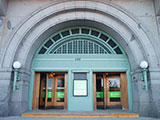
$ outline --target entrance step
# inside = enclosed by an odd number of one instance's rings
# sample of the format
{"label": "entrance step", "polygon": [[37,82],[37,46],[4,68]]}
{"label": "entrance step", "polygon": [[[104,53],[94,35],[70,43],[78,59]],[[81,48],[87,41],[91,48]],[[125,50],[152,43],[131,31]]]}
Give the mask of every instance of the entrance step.
{"label": "entrance step", "polygon": [[97,115],[99,114],[95,115],[85,115],[75,114],[77,115],[73,114],[66,114],[68,115],[64,114],[22,114],[22,117],[139,117],[139,115],[137,114],[106,114],[100,115],[101,114]]}
{"label": "entrance step", "polygon": [[33,110],[22,114],[21,116],[24,117],[139,117],[139,114],[128,112],[130,111],[118,110],[98,110],[89,112],[87,111],[74,112],[62,110]]}

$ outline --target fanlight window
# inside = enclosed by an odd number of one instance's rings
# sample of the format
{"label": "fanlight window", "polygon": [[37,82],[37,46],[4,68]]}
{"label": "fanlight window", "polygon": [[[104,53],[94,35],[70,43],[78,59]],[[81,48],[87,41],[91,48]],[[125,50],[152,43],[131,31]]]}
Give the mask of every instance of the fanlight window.
{"label": "fanlight window", "polygon": [[62,44],[58,46],[49,53],[54,54],[110,54],[112,53],[108,50],[110,49],[108,49],[102,45],[99,45],[101,44],[94,42],[96,41],[85,39],[72,39],[74,40],[70,40],[66,42],[65,42]]}
{"label": "fanlight window", "polygon": [[46,41],[42,46],[39,51],[38,54],[125,54],[119,45],[113,38],[106,34],[100,31],[94,29],[88,28],[72,28],[70,29],[65,30],[53,35],[49,38]]}

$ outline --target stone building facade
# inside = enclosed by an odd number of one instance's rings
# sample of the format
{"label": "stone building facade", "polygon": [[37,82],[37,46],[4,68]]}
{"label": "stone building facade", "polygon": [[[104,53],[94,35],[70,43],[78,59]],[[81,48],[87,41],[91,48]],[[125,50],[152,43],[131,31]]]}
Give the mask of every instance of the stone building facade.
{"label": "stone building facade", "polygon": [[[29,110],[29,97],[31,74],[31,70],[32,62],[37,51],[45,40],[54,33],[64,29],[79,26],[95,28],[104,32],[112,36],[123,49],[128,58],[130,68],[131,88],[131,95],[132,106],[130,110],[144,116],[160,117],[160,61],[160,1],[158,0],[7,0],[0,0],[0,116],[20,115],[22,113]],[[18,81],[19,87],[17,90],[13,91],[13,80],[14,76],[13,71],[13,65],[14,61],[19,61],[23,65],[20,69],[20,81]],[[144,90],[142,86],[144,82],[142,79],[142,70],[139,65],[142,60],[147,61],[149,65],[147,74],[148,82],[148,91]]]}

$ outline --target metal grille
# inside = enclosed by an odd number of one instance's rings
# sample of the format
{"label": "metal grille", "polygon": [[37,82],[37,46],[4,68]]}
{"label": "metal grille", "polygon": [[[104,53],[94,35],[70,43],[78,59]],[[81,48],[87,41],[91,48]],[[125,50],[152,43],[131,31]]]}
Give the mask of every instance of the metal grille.
{"label": "metal grille", "polygon": [[74,73],[74,79],[81,80],[86,80],[87,78],[87,73],[81,73],[78,72]]}
{"label": "metal grille", "polygon": [[105,49],[108,49],[106,48],[105,48],[96,42],[91,40],[85,39],[73,39],[75,40],[71,40],[64,42],[56,47],[56,49],[54,49],[49,53],[52,54],[110,54],[106,51],[110,51]]}
{"label": "metal grille", "polygon": [[[38,54],[124,54],[123,50],[122,49],[118,43],[110,36],[98,30],[90,28],[84,27],[80,27],[78,28],[70,28],[59,32],[49,37],[40,48],[38,52]],[[69,38],[70,40],[70,41],[64,42],[64,41],[68,40]],[[71,40],[72,38],[76,39],[78,40]],[[95,42],[94,40],[96,39],[97,41]],[[81,39],[81,40],[79,39],[80,37]],[[81,37],[78,36],[80,35]],[[62,43],[63,40],[63,44]],[[86,40],[87,39],[89,40]],[[97,42],[98,41],[100,42]]]}

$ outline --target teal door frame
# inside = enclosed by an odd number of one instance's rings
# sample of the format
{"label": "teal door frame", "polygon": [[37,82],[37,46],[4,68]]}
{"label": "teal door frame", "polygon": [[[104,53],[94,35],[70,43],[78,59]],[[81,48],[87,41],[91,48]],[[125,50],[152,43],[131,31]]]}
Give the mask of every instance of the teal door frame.
{"label": "teal door frame", "polygon": [[[33,93],[34,73],[37,72],[68,72],[68,110],[73,111],[77,110],[84,111],[93,111],[93,72],[126,72],[127,74],[128,96],[129,110],[132,110],[132,106],[133,102],[132,93],[130,73],[130,68],[127,56],[121,47],[112,37],[101,31],[92,28],[80,27],[77,28],[72,28],[66,29],[54,34],[45,41],[38,50],[32,62],[31,72],[31,76],[29,92],[29,110],[33,109],[32,108],[32,97]],[[87,78],[89,83],[88,88],[89,95],[85,99],[84,97],[79,99],[75,98],[72,93],[73,91],[73,74],[75,71],[82,72],[88,71]],[[84,103],[84,107],[76,106],[76,104],[82,101],[82,99]],[[78,29],[77,34],[73,33],[73,30],[75,30]],[[73,47],[76,45],[78,47]],[[91,47],[88,45],[93,45]],[[86,47],[85,44],[88,46]]]}
{"label": "teal door frame", "polygon": [[[72,106],[75,106],[73,103],[70,109],[69,104],[72,104],[69,101],[70,101],[70,97],[73,97],[72,91],[73,87],[72,84],[73,86],[73,74],[72,69],[35,69],[33,70],[32,70],[31,74],[31,78],[29,92],[29,110],[32,110],[32,101],[33,91],[34,75],[35,72],[58,72],[56,71],[61,72],[67,72],[68,74],[68,97],[67,97],[68,99],[68,107],[67,107],[69,111],[73,111]],[[128,94],[128,98],[129,110],[132,110],[133,101],[132,96],[131,80],[130,75],[130,70],[124,69],[88,69],[88,71],[89,75],[87,75],[91,82],[90,81],[90,86],[88,86],[90,91],[93,91],[93,72],[126,72],[127,76],[127,80]],[[91,102],[90,109],[93,110],[93,92],[92,94],[91,92],[89,97],[92,99],[90,102]],[[77,72],[86,72],[82,70],[84,69],[80,70],[77,70]],[[69,89],[70,87],[71,89],[70,91]]]}

